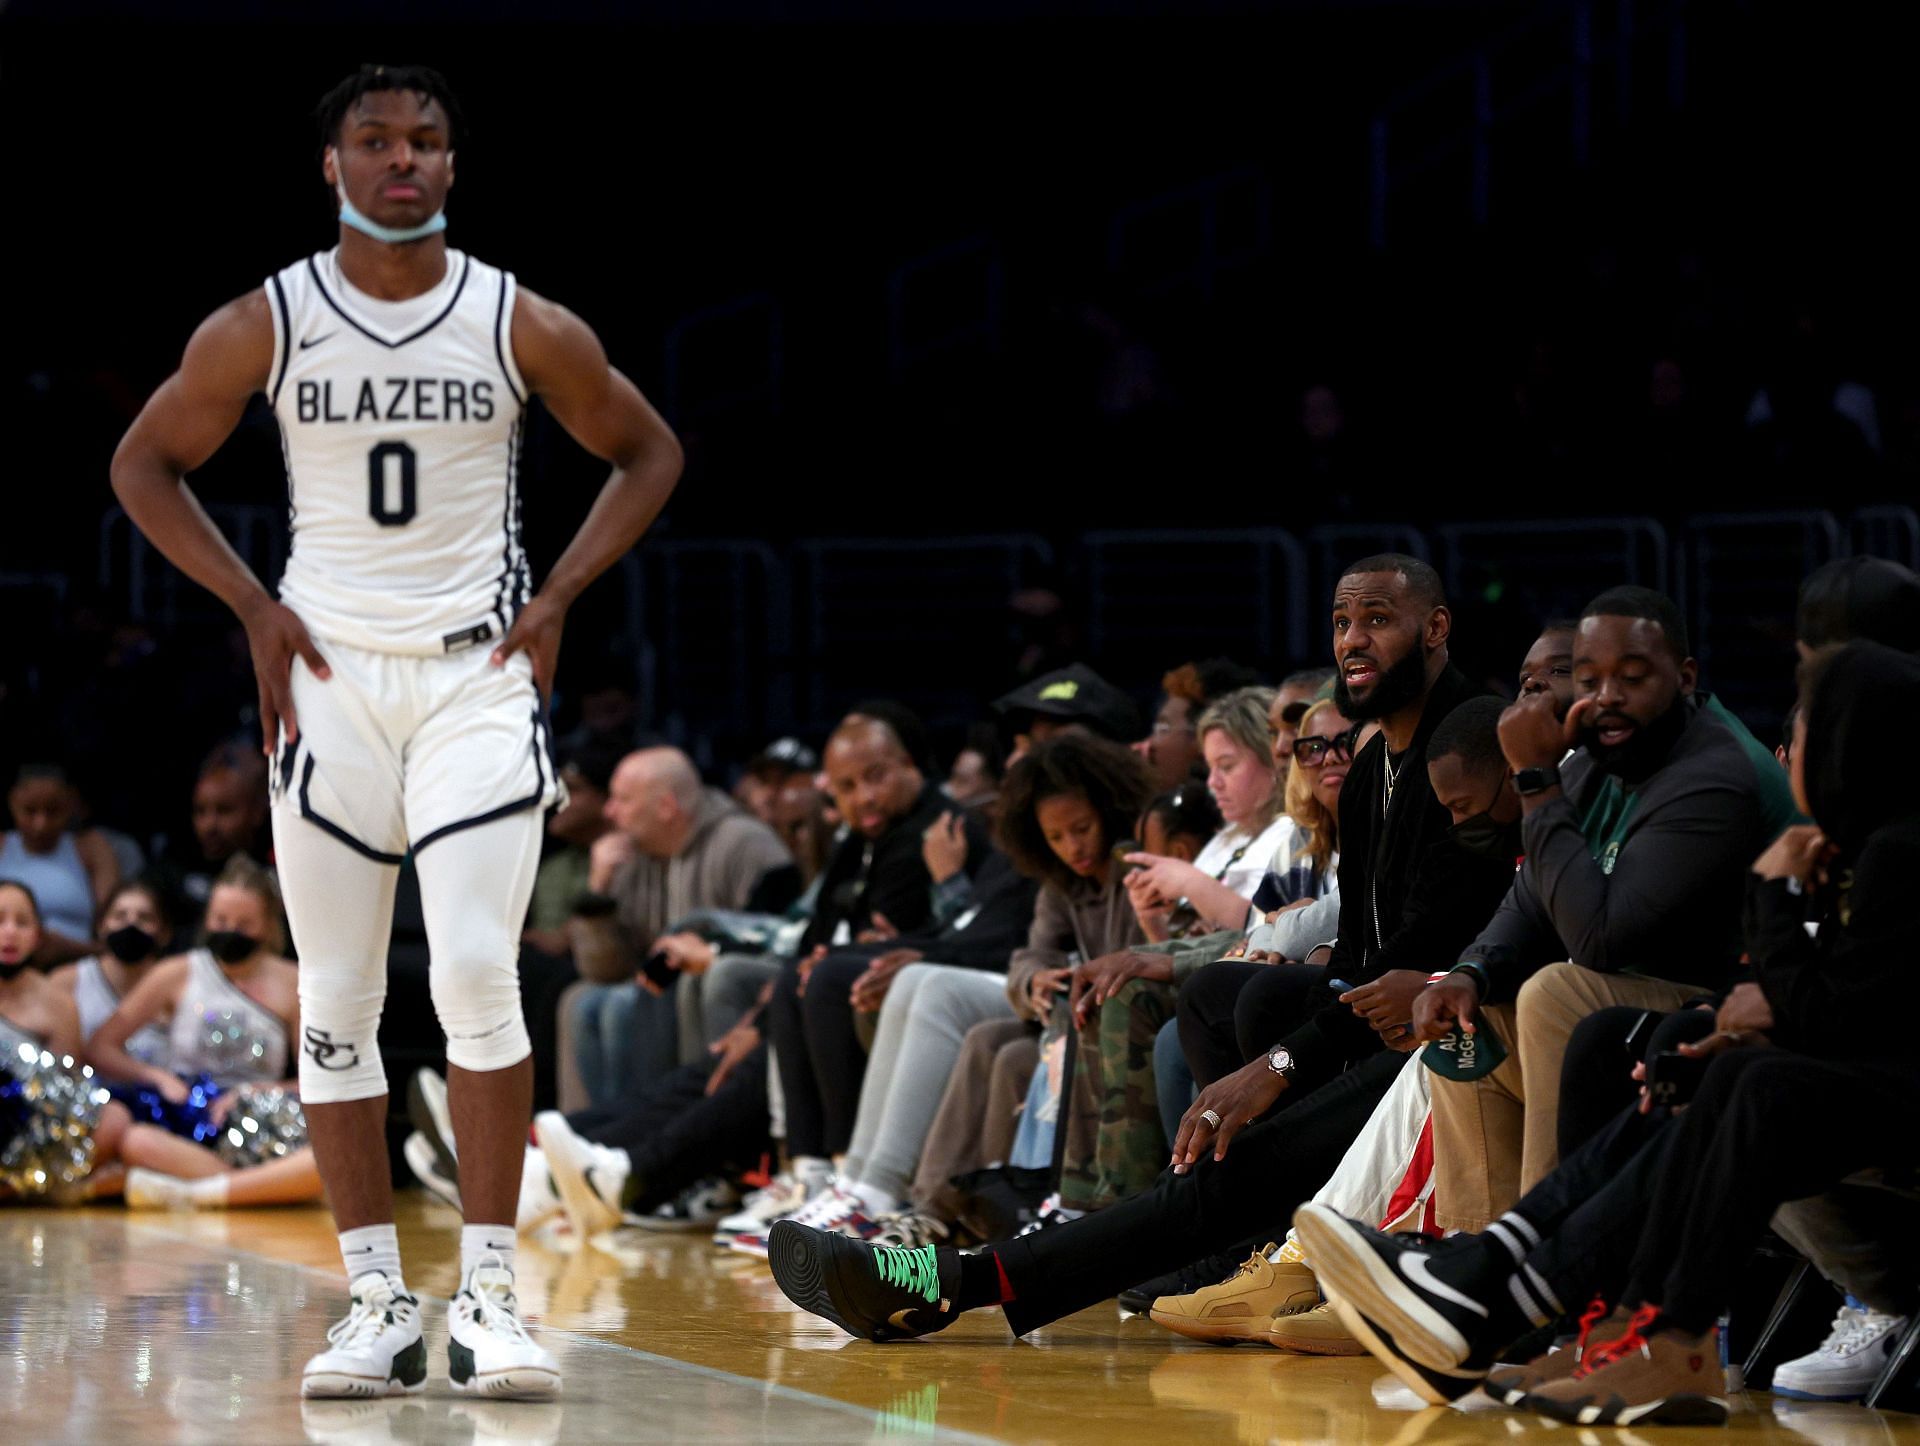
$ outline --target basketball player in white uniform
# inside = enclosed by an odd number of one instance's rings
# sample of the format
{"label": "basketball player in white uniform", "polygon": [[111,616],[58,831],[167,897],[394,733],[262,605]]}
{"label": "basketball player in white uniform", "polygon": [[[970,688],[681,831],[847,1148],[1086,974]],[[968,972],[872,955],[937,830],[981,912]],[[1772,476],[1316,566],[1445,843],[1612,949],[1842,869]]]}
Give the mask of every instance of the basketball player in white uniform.
{"label": "basketball player in white uniform", "polygon": [[[387,1086],[377,1042],[397,866],[413,853],[429,935],[433,1003],[445,1033],[463,1205],[462,1286],[450,1312],[449,1374],[456,1389],[503,1397],[548,1398],[560,1389],[558,1363],[521,1328],[513,1294],[514,1222],[531,1104],[531,1050],[520,1011],[516,959],[547,807],[558,797],[543,720],[568,605],[643,534],[676,484],[682,455],[669,429],[574,315],[517,287],[511,275],[447,247],[443,207],[453,179],[458,108],[442,77],[421,67],[363,67],[322,101],[323,176],[340,200],[339,242],[212,314],[124,438],[113,463],[113,487],[132,519],[170,560],[232,607],[248,631],[273,782],[273,828],[280,875],[300,963],[302,1097],[347,1264],[352,1306],[302,1377],[309,1398],[420,1391],[427,1375],[418,1308],[402,1282],[384,1137]],[[254,393],[265,393],[281,426],[289,477],[293,546],[277,602],[229,547],[181,481],[227,438]],[[520,544],[518,445],[530,397],[614,470],[583,526],[536,594]]]}

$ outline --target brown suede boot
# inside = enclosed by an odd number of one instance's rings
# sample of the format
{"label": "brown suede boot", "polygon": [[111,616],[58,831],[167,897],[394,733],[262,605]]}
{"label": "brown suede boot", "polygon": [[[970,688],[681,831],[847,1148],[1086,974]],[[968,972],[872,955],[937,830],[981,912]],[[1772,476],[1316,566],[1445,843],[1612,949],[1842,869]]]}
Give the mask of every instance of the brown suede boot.
{"label": "brown suede boot", "polygon": [[1643,1305],[1634,1313],[1623,1336],[1589,1350],[1585,1361],[1562,1379],[1544,1384],[1524,1397],[1523,1405],[1568,1424],[1629,1426],[1638,1424],[1723,1425],[1730,1412],[1716,1329],[1697,1336],[1655,1327],[1659,1308]]}
{"label": "brown suede boot", "polygon": [[1486,1393],[1509,1406],[1518,1406],[1525,1396],[1549,1383],[1570,1376],[1587,1358],[1590,1351],[1623,1335],[1631,1320],[1631,1312],[1621,1307],[1608,1313],[1604,1302],[1596,1298],[1581,1316],[1577,1338],[1557,1341],[1553,1348],[1523,1365],[1500,1367],[1490,1372],[1484,1383]]}

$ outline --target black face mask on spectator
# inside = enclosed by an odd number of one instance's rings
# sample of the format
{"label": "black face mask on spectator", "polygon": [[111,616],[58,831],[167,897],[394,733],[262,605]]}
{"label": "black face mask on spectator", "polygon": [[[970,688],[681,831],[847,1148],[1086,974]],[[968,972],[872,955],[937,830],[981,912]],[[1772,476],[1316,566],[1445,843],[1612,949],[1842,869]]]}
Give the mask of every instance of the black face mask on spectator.
{"label": "black face mask on spectator", "polygon": [[1508,822],[1499,822],[1489,810],[1464,819],[1452,827],[1450,835],[1456,845],[1478,855],[1516,859],[1523,853],[1520,821],[1518,817]]}
{"label": "black face mask on spectator", "polygon": [[1592,711],[1582,719],[1579,732],[1582,743],[1600,769],[1630,783],[1642,781],[1662,766],[1685,728],[1689,718],[1686,695],[1677,695],[1673,704],[1665,713],[1651,722],[1637,727],[1625,742],[1608,747],[1598,741],[1599,716]]}
{"label": "black face mask on spectator", "polygon": [[262,946],[250,936],[235,930],[210,931],[206,937],[206,947],[220,963],[229,965],[241,962],[257,951]]}
{"label": "black face mask on spectator", "polygon": [[135,925],[126,925],[107,934],[103,940],[109,953],[117,960],[126,964],[138,964],[151,958],[158,952],[159,942],[155,936]]}

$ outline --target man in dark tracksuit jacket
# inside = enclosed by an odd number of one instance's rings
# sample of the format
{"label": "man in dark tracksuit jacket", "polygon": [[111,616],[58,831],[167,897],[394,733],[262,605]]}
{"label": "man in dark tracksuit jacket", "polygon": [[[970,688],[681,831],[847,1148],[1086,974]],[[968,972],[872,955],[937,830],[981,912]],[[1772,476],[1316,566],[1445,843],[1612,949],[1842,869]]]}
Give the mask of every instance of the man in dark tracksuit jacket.
{"label": "man in dark tracksuit jacket", "polygon": [[[923,855],[923,835],[952,803],[926,776],[916,746],[905,736],[918,726],[904,716],[871,716],[856,711],[830,737],[823,760],[836,806],[849,829],[824,869],[814,917],[800,944],[800,958],[780,975],[767,1014],[786,1107],[790,1154],[820,1159],[844,1152],[849,1143],[865,1064],[850,1005],[852,985],[896,942],[860,939],[884,921],[895,933],[914,934],[933,924],[933,883]],[[970,814],[962,820],[968,843],[966,871],[975,876],[992,849],[984,824]]]}
{"label": "man in dark tracksuit jacket", "polygon": [[[1613,1005],[1664,1012],[1725,989],[1741,954],[1740,907],[1751,862],[1797,817],[1785,774],[1769,751],[1715,700],[1697,691],[1683,623],[1671,601],[1644,588],[1617,588],[1593,600],[1580,621],[1574,648],[1577,697],[1566,721],[1555,718],[1546,700],[1521,702],[1503,718],[1503,743],[1523,794],[1525,862],[1500,909],[1446,979],[1427,991],[1415,1009],[1416,1035],[1437,1039],[1475,1011],[1508,1049],[1505,1062],[1479,1080],[1436,1079],[1433,1088],[1436,1214],[1446,1229],[1480,1230],[1553,1169],[1559,1158],[1561,1079],[1571,1035],[1586,1017]],[[1561,762],[1567,741],[1581,744]]]}

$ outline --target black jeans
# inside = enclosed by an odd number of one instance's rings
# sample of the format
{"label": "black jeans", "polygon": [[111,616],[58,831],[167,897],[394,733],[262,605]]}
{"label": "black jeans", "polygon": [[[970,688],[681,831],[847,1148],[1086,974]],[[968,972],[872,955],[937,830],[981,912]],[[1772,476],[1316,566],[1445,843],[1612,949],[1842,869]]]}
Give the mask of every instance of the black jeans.
{"label": "black jeans", "polygon": [[589,1140],[628,1151],[639,1193],[629,1207],[643,1212],[670,1200],[687,1187],[710,1176],[737,1173],[756,1167],[771,1148],[767,1102],[768,1053],[764,1045],[738,1064],[717,1092],[705,1094],[714,1061],[691,1063],[635,1086],[612,1105],[580,1111],[568,1117],[569,1125]]}
{"label": "black jeans", "polygon": [[857,1034],[850,999],[851,986],[883,948],[856,948],[827,955],[810,973],[804,994],[800,994],[798,964],[790,964],[778,978],[767,1012],[769,1036],[773,1043],[783,1090],[789,1155],[821,1157],[843,1154],[850,1145],[867,1059],[866,1051]]}
{"label": "black jeans", "polygon": [[1015,1294],[1004,1308],[1010,1326],[1019,1336],[1119,1292],[1135,1282],[1155,1277],[1265,1231],[1275,1240],[1287,1229],[1294,1210],[1326,1182],[1405,1062],[1405,1055],[1382,1050],[1236,1138],[1223,1162],[1205,1158],[1186,1176],[1163,1173],[1151,1190],[1094,1214],[994,1247]]}
{"label": "black jeans", "polygon": [[1901,1059],[1838,1062],[1767,1048],[1733,1050],[1714,1059],[1690,1107],[1670,1118],[1626,1111],[1515,1207],[1548,1239],[1528,1258],[1570,1310],[1596,1291],[1619,1305],[1657,1304],[1677,1329],[1706,1331],[1730,1301],[1738,1274],[1779,1204],[1820,1194],[1860,1169],[1920,1162],[1911,1102],[1920,1092],[1920,1061]]}
{"label": "black jeans", "polygon": [[[1693,1008],[1665,1013],[1621,1006],[1598,1010],[1575,1027],[1565,1055],[1560,1086],[1558,1148],[1562,1160],[1570,1156],[1622,1111],[1638,1103],[1640,1086],[1632,1077],[1633,1066],[1658,1054],[1675,1050],[1680,1043],[1700,1040],[1713,1031],[1714,1013]],[[1644,1017],[1648,1023],[1631,1052],[1627,1041]]]}
{"label": "black jeans", "polygon": [[1235,1071],[1285,1038],[1306,1017],[1308,990],[1326,979],[1326,969],[1287,962],[1269,965],[1237,960],[1221,960],[1198,969],[1182,986],[1177,1005],[1179,1036],[1188,1065],[1202,1088]]}

